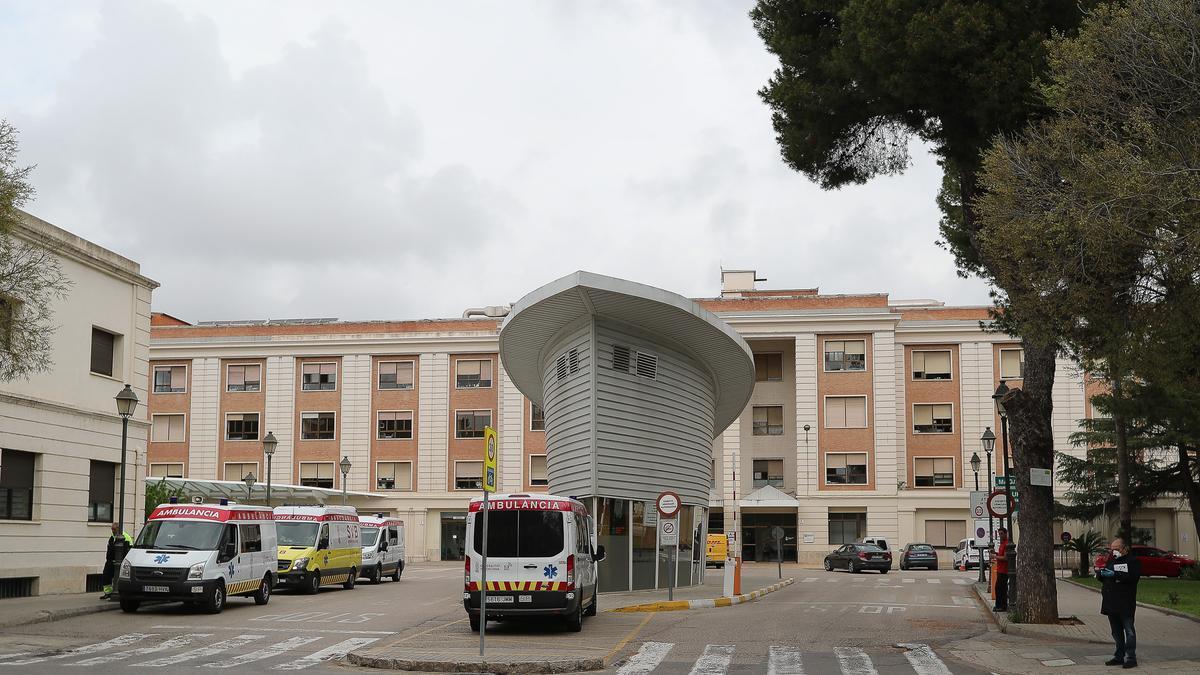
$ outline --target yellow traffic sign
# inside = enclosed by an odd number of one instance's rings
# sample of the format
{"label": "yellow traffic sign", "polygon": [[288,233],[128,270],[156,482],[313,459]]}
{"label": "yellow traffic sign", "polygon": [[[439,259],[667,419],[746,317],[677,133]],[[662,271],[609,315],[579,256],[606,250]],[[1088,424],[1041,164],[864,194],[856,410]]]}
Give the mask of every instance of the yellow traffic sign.
{"label": "yellow traffic sign", "polygon": [[498,453],[497,440],[497,434],[494,428],[487,426],[484,430],[485,450],[484,465],[483,486],[484,492],[496,492],[497,487],[497,457]]}

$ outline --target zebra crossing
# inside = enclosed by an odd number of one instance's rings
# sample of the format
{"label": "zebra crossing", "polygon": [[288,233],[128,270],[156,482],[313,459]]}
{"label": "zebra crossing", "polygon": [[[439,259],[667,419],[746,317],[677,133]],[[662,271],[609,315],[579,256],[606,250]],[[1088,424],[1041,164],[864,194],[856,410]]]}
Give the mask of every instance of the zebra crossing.
{"label": "zebra crossing", "polygon": [[[693,661],[689,658],[673,659],[676,644],[660,642],[646,642],[616,670],[617,675],[646,675],[657,672],[677,672],[692,675],[725,675],[732,667],[741,672],[761,672],[765,668],[767,675],[803,675],[807,673],[841,673],[845,675],[878,675],[877,664],[866,650],[855,647],[838,647],[830,651],[804,651],[792,646],[770,646],[765,652],[766,664],[761,663],[762,652],[758,647],[740,652],[736,645],[706,645],[703,650]],[[886,652],[887,663],[878,665],[886,673],[904,672],[919,675],[953,675],[951,671],[929,645],[917,643],[902,643],[890,652]],[[875,658],[880,658],[884,654],[876,653]]]}
{"label": "zebra crossing", "polygon": [[[360,637],[346,638],[342,635],[312,636],[296,636],[280,640],[280,635],[246,633],[213,641],[214,633],[192,633],[171,636],[155,633],[130,633],[107,640],[63,651],[31,652],[0,654],[0,671],[41,665],[57,667],[92,667],[110,664],[133,668],[195,667],[229,669],[274,659],[279,660],[271,669],[285,671],[303,670],[319,664],[340,659],[350,652],[377,641],[381,637]],[[302,654],[307,648],[314,651]]]}

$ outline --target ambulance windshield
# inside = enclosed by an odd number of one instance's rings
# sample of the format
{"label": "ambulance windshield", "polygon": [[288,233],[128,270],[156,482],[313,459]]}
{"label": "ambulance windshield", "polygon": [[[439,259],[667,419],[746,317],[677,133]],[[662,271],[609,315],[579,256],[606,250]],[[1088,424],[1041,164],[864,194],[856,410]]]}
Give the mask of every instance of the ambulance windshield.
{"label": "ambulance windshield", "polygon": [[374,546],[379,536],[380,530],[377,528],[363,528],[361,531],[361,546],[365,548]]}
{"label": "ambulance windshield", "polygon": [[135,544],[134,548],[155,548],[189,550],[215,550],[223,528],[222,523],[175,520],[152,520],[144,527]]}
{"label": "ambulance windshield", "polygon": [[310,547],[316,544],[318,524],[314,522],[277,522],[276,526],[278,546],[287,546]]}

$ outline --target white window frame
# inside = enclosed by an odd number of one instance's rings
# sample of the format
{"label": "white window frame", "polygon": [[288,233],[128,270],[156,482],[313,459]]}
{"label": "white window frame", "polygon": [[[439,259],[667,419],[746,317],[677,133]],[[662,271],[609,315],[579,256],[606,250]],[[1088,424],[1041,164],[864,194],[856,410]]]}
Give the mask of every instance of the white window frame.
{"label": "white window frame", "polygon": [[[933,402],[923,402],[910,404],[910,418],[909,427],[910,433],[916,436],[939,435],[951,435],[955,433],[957,426],[955,422],[955,403],[946,401],[937,401]],[[931,406],[948,405],[951,407],[951,416],[950,414],[951,427],[950,431],[916,431],[915,408],[919,405]]]}
{"label": "white window frame", "polygon": [[[910,353],[911,355],[909,359],[910,379],[917,382],[948,382],[954,380],[954,370],[955,366],[954,355],[954,350],[947,348],[940,348],[936,349],[912,349]],[[944,352],[948,354],[950,366],[948,378],[939,378],[935,379],[919,378],[915,377],[916,371],[913,361],[916,353],[936,353]]]}
{"label": "white window frame", "polygon": [[452,412],[452,424],[454,432],[454,440],[478,440],[484,437],[482,436],[462,437],[458,435],[457,419],[460,412],[477,412],[485,410],[489,412],[489,424],[484,426],[491,426],[495,421],[495,411],[490,408],[468,408],[464,409],[454,409]]}
{"label": "white window frame", "polygon": [[[787,423],[786,406],[783,404],[763,403],[761,404],[751,404],[751,417],[750,422],[751,436],[756,438],[779,437],[781,438],[786,435],[787,429]],[[767,430],[767,434],[756,434],[754,427],[754,410],[758,408],[766,409],[779,408],[781,413],[780,420],[780,425],[781,430],[779,434],[773,434],[769,433],[771,427],[768,414]]]}
{"label": "white window frame", "polygon": [[[261,393],[264,391],[265,369],[264,364],[256,362],[233,362],[226,364],[225,380],[226,386],[225,392],[238,394],[249,393]],[[253,366],[258,366],[260,371],[259,380],[259,388],[253,391],[239,390],[229,390],[229,368],[236,366],[240,367]]]}
{"label": "white window frame", "polygon": [[163,477],[154,476],[153,471],[154,467],[159,466],[172,466],[177,465],[181,467],[181,477],[186,477],[187,466],[186,462],[153,462],[148,465],[148,469],[147,478],[156,478],[160,479]]}
{"label": "white window frame", "polygon": [[[752,487],[756,479],[754,476],[754,462],[758,461],[767,462],[779,461],[782,465],[781,482],[780,486],[772,486],[781,490],[785,489],[787,482],[787,470],[786,459],[782,456],[767,456],[763,457],[750,457]],[[768,475],[763,485],[764,486],[771,485],[770,480],[770,475],[768,470]],[[758,486],[753,488],[756,489],[762,486]]]}
{"label": "white window frame", "polygon": [[[226,442],[261,442],[263,435],[263,420],[265,416],[262,412],[251,410],[249,411],[229,411],[224,413],[223,418],[223,428],[222,439]],[[258,416],[259,426],[259,431],[256,438],[252,439],[232,439],[228,438],[228,417],[231,415],[245,415],[247,414],[254,414]]]}
{"label": "white window frame", "polygon": [[[870,372],[867,340],[865,337],[848,338],[844,338],[828,336],[820,336],[819,342],[820,348],[820,359],[823,372],[828,373],[863,373]],[[861,370],[851,370],[847,369],[831,370],[826,367],[826,343],[831,341],[852,342],[862,342],[864,350],[863,357],[864,368]]]}
{"label": "white window frame", "polygon": [[[188,438],[188,423],[187,418],[188,414],[184,412],[173,413],[167,412],[162,413],[155,413],[151,415],[151,428],[148,442],[157,443],[178,443],[187,442]],[[183,416],[183,426],[184,436],[183,440],[177,441],[157,441],[153,440],[153,434],[154,418],[159,417],[167,417],[170,416]]]}
{"label": "white window frame", "polygon": [[[492,357],[478,356],[464,356],[454,358],[454,388],[457,390],[481,390],[492,389],[495,385],[497,375],[495,362]],[[463,361],[484,362],[490,363],[491,375],[488,386],[460,387],[458,383],[458,364]]]}
{"label": "white window frame", "polygon": [[296,470],[297,485],[301,485],[303,471],[302,467],[309,464],[316,465],[326,464],[333,466],[333,488],[317,488],[320,489],[335,489],[341,486],[339,484],[341,473],[337,462],[333,461],[299,461]]}
{"label": "white window frame", "polygon": [[[375,490],[402,492],[412,492],[414,479],[412,467],[413,461],[408,459],[400,460],[388,460],[377,460],[374,474],[375,478]],[[405,464],[409,465],[409,483],[407,488],[396,487],[390,488],[378,488],[379,465],[384,463],[395,464]]]}
{"label": "white window frame", "polygon": [[453,491],[462,492],[480,489],[475,487],[467,488],[459,488],[457,485],[458,481],[457,466],[461,463],[475,463],[481,465],[480,481],[483,482],[483,472],[487,470],[482,460],[454,460],[454,471],[451,477],[451,479],[455,484]]}
{"label": "white window frame", "polygon": [[[298,419],[301,442],[325,442],[336,441],[338,437],[337,428],[338,430],[338,415],[337,411],[321,410],[302,410]],[[308,439],[304,438],[303,423],[303,414],[330,414],[334,415],[334,437],[329,439],[322,438],[318,439],[316,438]]]}
{"label": "white window frame", "polygon": [[[1012,351],[1023,352],[1023,347],[1002,347],[998,349],[997,360],[997,371],[1000,381],[1023,380],[1023,367],[1021,367],[1021,372],[1018,376],[1014,377],[1009,376],[1007,377],[1003,375],[1003,354],[1007,351]],[[1023,354],[1018,363],[1024,363]]]}
{"label": "white window frame", "polygon": [[[417,365],[415,359],[397,359],[388,358],[378,360],[376,364],[375,373],[376,389],[380,391],[415,391],[417,379]],[[381,386],[380,377],[380,366],[386,363],[407,363],[412,364],[413,376],[413,384],[407,387],[395,387],[385,388]]]}
{"label": "white window frame", "polygon": [[[416,417],[413,410],[381,410],[376,410],[375,419],[375,439],[379,441],[392,442],[402,442],[406,441],[410,442],[415,439],[416,425]],[[410,437],[406,438],[384,438],[379,436],[379,415],[382,413],[408,413],[410,417]]]}
{"label": "white window frame", "polygon": [[[871,453],[866,450],[861,450],[857,451],[825,451],[822,464],[822,481],[824,485],[838,487],[865,487],[871,485],[872,470],[871,459]],[[852,454],[864,454],[866,458],[866,481],[863,483],[832,483],[827,481],[828,455],[850,455]]]}
{"label": "white window frame", "polygon": [[532,461],[534,457],[540,457],[547,458],[547,453],[536,453],[527,455],[526,468],[526,484],[532,487],[548,487],[548,463],[547,461],[546,474],[546,483],[541,485],[533,483],[532,468]]}
{"label": "white window frame", "polygon": [[[959,480],[957,473],[959,469],[957,458],[953,455],[925,456],[912,456],[910,466],[912,480],[910,486],[915,489],[957,489]],[[952,481],[950,485],[940,485],[918,486],[916,482],[917,475],[915,468],[917,460],[935,460],[938,459],[950,459],[952,463],[951,477]]]}
{"label": "white window frame", "polygon": [[[300,392],[308,392],[317,393],[338,391],[340,387],[341,373],[340,362],[336,360],[331,361],[300,361]],[[334,388],[330,389],[304,389],[304,377],[303,368],[308,365],[334,365],[335,369],[334,378]]]}
{"label": "white window frame", "polygon": [[[190,369],[188,363],[156,363],[152,368],[151,389],[151,393],[158,395],[176,395],[189,393],[189,377]],[[154,391],[155,385],[155,379],[154,374],[160,368],[177,368],[180,367],[184,368],[183,385],[183,391],[160,392]],[[174,385],[173,379],[171,384]]]}
{"label": "white window frame", "polygon": [[[227,480],[224,478],[227,474],[227,467],[230,465],[245,465],[252,464],[256,467],[253,472],[256,478],[261,481],[263,476],[260,474],[261,466],[259,462],[255,460],[247,460],[245,461],[230,461],[222,462],[222,473],[221,471],[222,480]],[[244,474],[235,479],[240,482],[244,477]]]}
{"label": "white window frame", "polygon": [[[823,395],[822,408],[822,428],[827,429],[870,429],[872,420],[871,416],[870,399],[868,395],[847,395],[828,394]],[[839,399],[859,398],[864,400],[864,426],[857,426],[832,427],[828,425],[828,400],[832,398]],[[860,371],[848,371],[851,372],[862,372]],[[835,371],[838,372],[846,372],[844,371]]]}
{"label": "white window frame", "polygon": [[780,358],[780,379],[772,379],[768,378],[764,380],[757,380],[757,371],[755,375],[755,382],[780,382],[784,381],[784,374],[785,370],[784,365],[784,358],[783,360],[784,353],[780,351],[765,351],[763,352],[753,352],[754,357],[760,355],[767,356],[778,355]]}
{"label": "white window frame", "polygon": [[532,427],[533,421],[533,408],[536,404],[529,400],[529,416],[528,431],[540,433],[545,433],[545,409],[542,410],[543,414],[542,417],[543,427],[540,429],[536,429]]}

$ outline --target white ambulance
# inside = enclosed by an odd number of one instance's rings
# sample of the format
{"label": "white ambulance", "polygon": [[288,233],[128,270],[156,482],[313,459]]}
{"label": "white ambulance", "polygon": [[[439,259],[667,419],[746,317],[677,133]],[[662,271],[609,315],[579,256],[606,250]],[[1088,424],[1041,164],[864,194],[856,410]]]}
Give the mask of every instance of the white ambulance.
{"label": "white ambulance", "polygon": [[[569,631],[581,631],[583,615],[594,616],[597,610],[597,563],[605,558],[603,547],[595,547],[593,520],[582,503],[575,499],[550,495],[501,494],[489,499],[487,583],[487,619],[502,619],[535,615],[564,616]],[[466,526],[466,549],[463,599],[472,630],[479,631],[483,541],[482,497],[471,500]]]}
{"label": "white ambulance", "polygon": [[381,513],[373,516],[359,516],[362,553],[362,568],[359,574],[373,583],[380,583],[385,575],[398,582],[405,567],[405,541],[404,524],[402,520],[385,517]]}
{"label": "white ambulance", "polygon": [[252,596],[258,605],[268,604],[276,572],[276,533],[272,510],[266,507],[232,504],[223,499],[219,504],[180,504],[172,497],[172,502],[158,506],[152,513],[120,568],[117,585],[121,610],[135,613],[143,600],[174,600],[200,605],[210,613],[220,613],[229,596]]}

